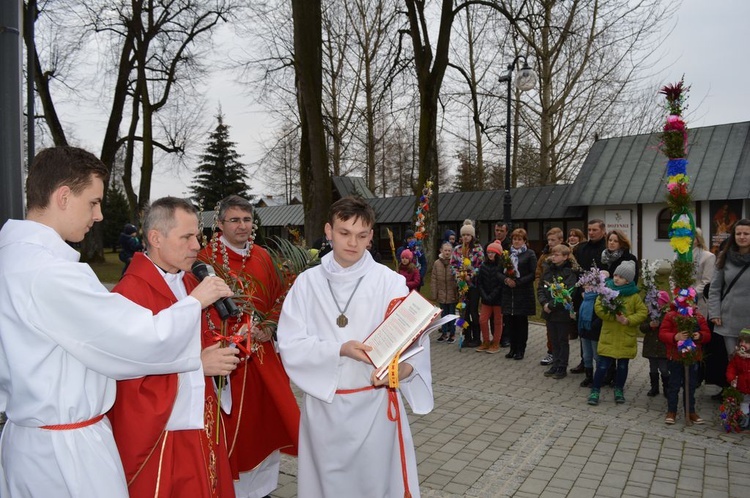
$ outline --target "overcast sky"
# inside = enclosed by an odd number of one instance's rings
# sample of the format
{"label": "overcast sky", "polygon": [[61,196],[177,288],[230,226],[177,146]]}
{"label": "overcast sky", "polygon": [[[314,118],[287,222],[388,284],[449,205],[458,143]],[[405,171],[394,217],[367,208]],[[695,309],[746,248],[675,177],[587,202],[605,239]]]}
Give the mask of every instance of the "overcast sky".
{"label": "overcast sky", "polygon": [[[750,0],[684,0],[675,18],[674,28],[663,46],[655,49],[655,54],[663,53],[655,69],[664,84],[678,81],[683,74],[691,89],[689,96],[688,125],[692,128],[703,126],[750,120],[750,71],[747,40],[750,23]],[[230,74],[215,74],[208,86],[211,90],[206,108],[212,116],[220,103],[225,116],[225,122],[231,126],[230,138],[238,144],[238,151],[243,155],[242,162],[254,163],[260,156],[258,144],[272,128],[262,111],[250,104],[251,100]],[[151,199],[166,195],[184,196],[191,177],[188,171],[157,173],[153,181]],[[100,145],[105,122],[104,117],[78,111],[82,121],[75,124],[75,135],[81,139],[81,145],[97,151]],[[253,193],[266,194],[259,189],[257,181],[252,181]]]}

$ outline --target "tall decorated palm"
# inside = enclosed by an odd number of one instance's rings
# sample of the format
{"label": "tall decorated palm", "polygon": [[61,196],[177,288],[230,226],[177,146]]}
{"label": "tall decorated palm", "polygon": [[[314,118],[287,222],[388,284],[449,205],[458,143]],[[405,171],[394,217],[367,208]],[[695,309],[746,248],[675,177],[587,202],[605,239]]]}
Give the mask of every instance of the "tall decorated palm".
{"label": "tall decorated palm", "polygon": [[684,365],[685,424],[692,425],[688,411],[689,370],[694,363],[700,359],[697,348],[690,337],[697,328],[697,320],[695,316],[696,292],[692,285],[694,280],[693,245],[695,237],[695,226],[694,215],[691,209],[691,197],[689,191],[689,177],[687,173],[687,152],[688,136],[686,124],[682,117],[689,88],[681,79],[678,83],[664,86],[660,93],[666,96],[668,115],[661,136],[661,150],[667,157],[667,202],[672,214],[669,230],[670,243],[676,255],[673,265],[671,277],[674,287],[674,304],[679,316],[676,319],[678,332],[687,332],[689,339],[677,343],[679,359]]}

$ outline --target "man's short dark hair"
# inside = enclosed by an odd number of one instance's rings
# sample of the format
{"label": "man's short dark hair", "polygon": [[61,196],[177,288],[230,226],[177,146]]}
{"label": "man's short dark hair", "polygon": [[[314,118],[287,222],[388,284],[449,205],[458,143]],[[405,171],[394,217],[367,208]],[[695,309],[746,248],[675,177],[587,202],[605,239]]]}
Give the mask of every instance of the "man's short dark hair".
{"label": "man's short dark hair", "polygon": [[508,224],[506,222],[502,221],[497,221],[494,226],[497,227],[505,227],[507,231],[508,228]]}
{"label": "man's short dark hair", "polygon": [[601,230],[604,231],[606,230],[605,226],[606,226],[604,221],[603,220],[596,218],[598,219],[592,219],[588,221],[587,225],[589,225],[598,224]]}
{"label": "man's short dark hair", "polygon": [[333,226],[334,220],[339,219],[343,221],[347,221],[353,217],[355,222],[360,219],[364,225],[372,227],[375,223],[376,216],[373,208],[363,198],[356,196],[348,196],[340,199],[333,204],[329,211],[329,223]]}
{"label": "man's short dark hair", "polygon": [[92,174],[103,181],[107,178],[109,171],[102,161],[91,153],[79,148],[65,146],[61,147],[53,147],[41,150],[34,158],[28,172],[26,183],[27,210],[48,208],[51,194],[63,186],[68,186],[75,195],[79,194],[90,185]]}
{"label": "man's short dark hair", "polygon": [[143,225],[144,245],[148,248],[148,234],[150,230],[156,230],[166,236],[170,230],[176,226],[175,211],[180,209],[190,214],[198,215],[198,211],[192,203],[185,199],[168,196],[156,200],[147,207],[144,213]]}
{"label": "man's short dark hair", "polygon": [[233,207],[238,208],[243,211],[248,212],[254,217],[254,208],[251,202],[237,195],[230,195],[219,201],[219,210],[217,214],[217,219],[223,222],[226,211]]}

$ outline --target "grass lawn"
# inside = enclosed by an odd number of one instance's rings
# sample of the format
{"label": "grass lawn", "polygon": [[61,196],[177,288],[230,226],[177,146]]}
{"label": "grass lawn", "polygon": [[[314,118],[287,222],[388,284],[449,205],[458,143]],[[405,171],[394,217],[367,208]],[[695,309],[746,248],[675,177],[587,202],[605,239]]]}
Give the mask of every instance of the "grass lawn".
{"label": "grass lawn", "polygon": [[109,251],[105,251],[104,255],[106,262],[99,264],[89,264],[101,282],[114,284],[118,282],[122,272],[123,264],[119,259],[119,254]]}

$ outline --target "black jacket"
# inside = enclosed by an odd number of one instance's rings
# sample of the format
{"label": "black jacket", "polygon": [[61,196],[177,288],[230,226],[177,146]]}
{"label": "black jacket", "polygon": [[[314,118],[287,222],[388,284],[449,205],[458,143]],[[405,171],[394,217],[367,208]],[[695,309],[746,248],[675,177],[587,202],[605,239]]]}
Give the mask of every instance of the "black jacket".
{"label": "black jacket", "polygon": [[631,261],[635,262],[635,276],[634,280],[637,285],[639,278],[640,270],[640,266],[637,258],[633,255],[627,250],[623,250],[623,254],[616,260],[611,263],[607,266],[603,268],[609,272],[610,278],[614,276],[614,273],[617,267],[624,261]]}
{"label": "black jacket", "polygon": [[537,288],[537,296],[540,304],[543,308],[545,304],[549,304],[550,313],[542,312],[542,318],[551,322],[571,322],[570,312],[566,310],[563,304],[554,304],[548,284],[557,281],[558,277],[562,277],[562,282],[570,292],[572,299],[578,292],[579,288],[575,287],[578,279],[578,274],[573,268],[570,260],[565,261],[562,265],[558,266],[547,260],[544,265],[542,275]]}
{"label": "black jacket", "polygon": [[587,271],[591,269],[592,263],[596,264],[597,268],[605,269],[601,261],[601,254],[606,248],[606,237],[602,237],[598,242],[587,241],[578,245],[574,252],[575,257],[583,271]]}
{"label": "black jacket", "polygon": [[506,285],[503,288],[502,310],[504,315],[524,315],[529,316],[536,315],[536,300],[533,285],[535,278],[535,273],[537,258],[533,250],[529,249],[519,255],[518,260],[518,266],[520,277],[515,279],[516,287],[512,288]]}
{"label": "black jacket", "polygon": [[482,303],[486,305],[495,306],[501,306],[503,293],[504,281],[503,267],[496,262],[491,262],[486,259],[484,263],[480,268],[478,274],[478,287]]}

